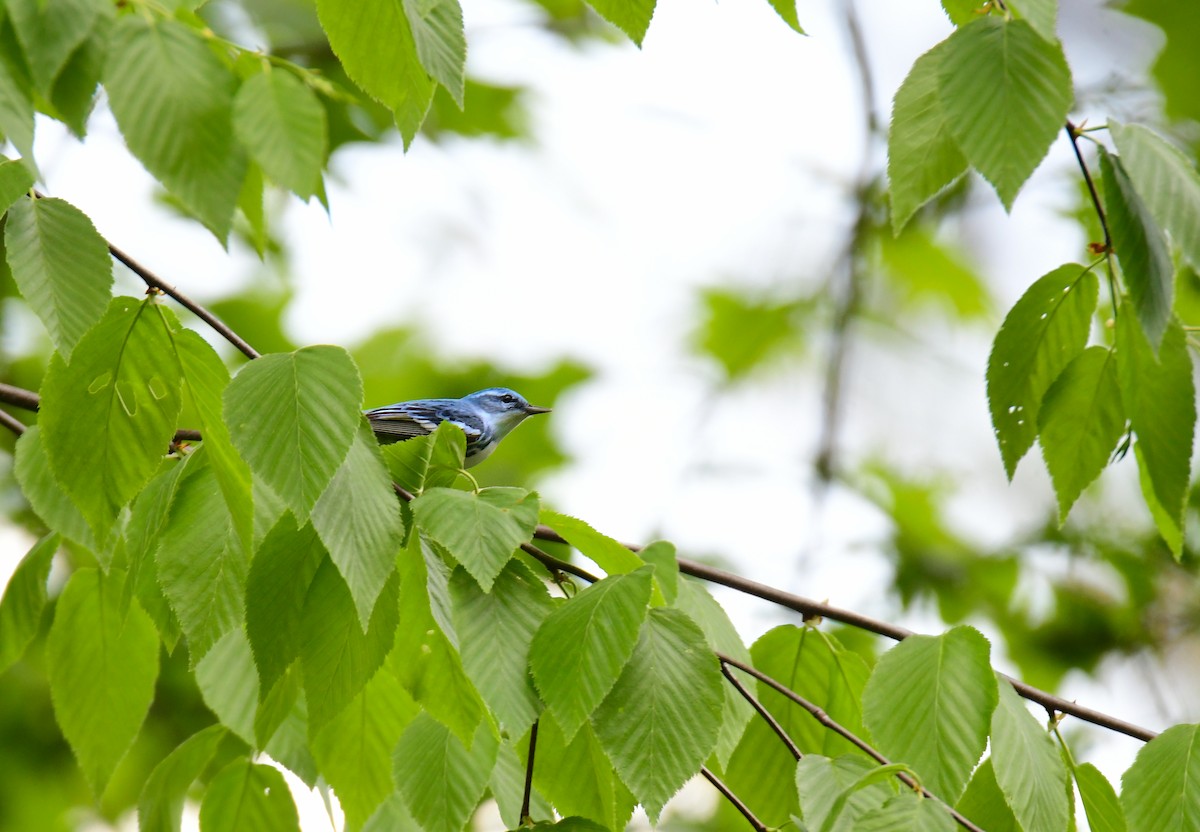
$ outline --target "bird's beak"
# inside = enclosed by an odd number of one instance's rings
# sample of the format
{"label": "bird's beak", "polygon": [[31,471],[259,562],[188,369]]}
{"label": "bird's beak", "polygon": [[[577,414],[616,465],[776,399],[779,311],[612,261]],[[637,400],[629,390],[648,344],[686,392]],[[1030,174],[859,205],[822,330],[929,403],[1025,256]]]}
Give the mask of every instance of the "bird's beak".
{"label": "bird's beak", "polygon": [[529,415],[536,415],[551,412],[552,408],[538,407],[530,405],[525,408],[525,413]]}

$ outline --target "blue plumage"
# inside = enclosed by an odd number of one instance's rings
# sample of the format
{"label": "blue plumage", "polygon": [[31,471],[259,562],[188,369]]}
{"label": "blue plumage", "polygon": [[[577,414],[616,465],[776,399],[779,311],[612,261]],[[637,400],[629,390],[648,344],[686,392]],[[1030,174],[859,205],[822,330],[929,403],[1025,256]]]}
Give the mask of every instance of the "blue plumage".
{"label": "blue plumage", "polygon": [[444,420],[461,428],[466,436],[465,464],[469,468],[484,460],[509,432],[528,416],[551,411],[547,408],[531,406],[520,394],[507,388],[488,388],[459,399],[425,399],[402,402],[369,410],[365,413],[376,436],[383,445],[429,434]]}

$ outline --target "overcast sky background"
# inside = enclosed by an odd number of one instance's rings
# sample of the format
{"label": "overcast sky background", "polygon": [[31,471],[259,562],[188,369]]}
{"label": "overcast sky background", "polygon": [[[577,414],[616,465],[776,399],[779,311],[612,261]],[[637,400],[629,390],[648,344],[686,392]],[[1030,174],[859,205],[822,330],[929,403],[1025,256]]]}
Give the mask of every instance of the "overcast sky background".
{"label": "overcast sky background", "polygon": [[[531,26],[530,6],[504,0],[465,0],[470,74],[492,82],[528,85],[533,142],[417,141],[406,156],[394,146],[346,148],[333,158],[329,217],[320,205],[289,204],[280,231],[290,245],[296,298],[287,323],[298,342],[350,344],[381,325],[418,322],[443,356],[485,356],[516,371],[534,372],[567,355],[584,361],[598,374],[555,408],[553,430],[575,460],[538,485],[547,499],[621,540],[667,537],[689,554],[719,553],[749,577],[929,632],[943,628],[934,614],[901,614],[885,595],[890,568],[873,546],[887,531],[886,521],[862,500],[836,488],[817,500],[810,474],[821,410],[818,375],[798,362],[732,391],[718,392],[718,375],[686,346],[703,285],[822,286],[843,243],[853,209],[845,196],[863,161],[862,107],[839,0],[805,0],[798,11],[808,38],[793,33],[763,0],[662,0],[641,51],[627,44],[569,46]],[[1060,264],[1084,256],[1077,228],[1059,217],[1072,188],[1067,144],[1059,140],[1008,216],[993,198],[980,203],[954,232],[993,290],[997,316],[976,329],[949,327],[936,316],[905,323],[914,343],[854,344],[847,380],[842,445],[855,458],[878,455],[914,474],[950,471],[957,490],[950,509],[955,528],[973,540],[997,546],[1042,519],[1054,500],[1039,459],[1028,458],[1010,486],[992,439],[982,379],[987,353],[999,319],[1031,281]],[[201,301],[217,298],[263,275],[259,261],[236,245],[227,254],[208,233],[150,206],[155,184],[124,149],[114,122],[101,107],[83,146],[47,121],[38,122],[38,158],[50,192],[84,209],[107,238]],[[1060,27],[1078,86],[1142,70],[1160,43],[1156,30],[1102,8],[1098,0],[1062,0]],[[893,94],[915,58],[951,32],[935,0],[857,0],[884,124]],[[1165,711],[1146,694],[1144,666],[1114,661],[1096,682],[1071,675],[1060,693],[1155,728],[1196,716],[1199,705],[1185,680],[1164,679]],[[718,591],[748,643],[773,625],[797,619],[756,600]],[[1083,755],[1115,780],[1141,744],[1111,736]],[[1103,511],[1140,502],[1129,468],[1105,475]],[[9,532],[0,559],[2,578],[28,546]],[[322,810],[307,826],[328,828]]]}

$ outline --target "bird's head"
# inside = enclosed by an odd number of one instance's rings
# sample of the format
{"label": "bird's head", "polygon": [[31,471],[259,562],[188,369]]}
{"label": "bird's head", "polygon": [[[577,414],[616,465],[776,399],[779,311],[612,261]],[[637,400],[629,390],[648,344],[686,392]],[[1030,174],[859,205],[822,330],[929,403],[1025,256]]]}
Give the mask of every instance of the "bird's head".
{"label": "bird's head", "polygon": [[550,409],[531,405],[524,397],[510,389],[497,387],[481,390],[471,394],[464,399],[495,419],[497,423],[511,428],[527,417],[532,415],[550,412]]}

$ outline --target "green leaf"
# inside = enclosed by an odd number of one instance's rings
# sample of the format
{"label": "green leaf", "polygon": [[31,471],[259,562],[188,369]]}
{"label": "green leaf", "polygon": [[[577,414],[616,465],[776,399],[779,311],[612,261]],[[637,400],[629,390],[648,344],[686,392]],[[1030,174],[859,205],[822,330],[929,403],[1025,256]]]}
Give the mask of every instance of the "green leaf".
{"label": "green leaf", "polygon": [[70,365],[57,355],[52,358],[43,385],[39,420],[44,444],[55,476],[78,506],[98,539],[104,539],[118,513],[154,474],[172,439],[181,403],[179,366],[170,358],[170,340],[160,318],[152,311],[153,298],[140,303],[130,298],[114,298],[103,318],[79,341]]}
{"label": "green leaf", "polygon": [[349,704],[380,667],[391,648],[398,624],[397,581],[394,573],[381,594],[366,632],[361,628],[350,591],[331,560],[325,560],[318,569],[309,588],[303,612],[301,654],[304,672],[304,689],[308,706],[310,735],[314,735]]}
{"label": "green leaf", "polygon": [[41,437],[40,426],[33,425],[18,439],[15,447],[13,469],[23,494],[36,514],[52,530],[89,549],[96,548],[90,529],[77,508],[53,476]]}
{"label": "green leaf", "polygon": [[960,251],[953,246],[936,240],[928,228],[917,226],[896,237],[881,235],[880,248],[881,261],[904,302],[914,305],[935,302],[948,309],[964,320],[981,318],[990,313],[992,305],[988,290],[981,276],[967,264]]}
{"label": "green leaf", "polygon": [[242,544],[248,549],[252,546],[254,507],[252,496],[252,480],[249,467],[233,446],[224,418],[223,394],[230,381],[229,372],[213,348],[196,332],[182,328],[172,313],[164,307],[157,307],[164,316],[183,375],[183,390],[193,404],[213,471]]}
{"label": "green leaf", "polygon": [[723,680],[717,663],[699,627],[682,611],[666,608],[653,608],[643,623],[637,644],[617,681],[591,717],[596,734],[621,778],[645,808],[655,825],[667,800],[696,773],[715,746],[720,725]]}
{"label": "green leaf", "polygon": [[463,105],[466,48],[462,11],[458,0],[401,0],[409,24],[418,58],[429,75],[447,90],[461,109]]}
{"label": "green leaf", "polygon": [[696,350],[719,363],[728,382],[739,380],[783,357],[799,353],[804,346],[800,314],[811,309],[813,303],[808,298],[782,299],[739,289],[716,287],[702,290],[703,319],[694,336]]}
{"label": "green leaf", "polygon": [[1063,522],[1082,490],[1100,475],[1125,431],[1126,418],[1122,403],[1114,351],[1096,345],[1085,350],[1066,367],[1046,392],[1037,416],[1040,443],[1045,461],[1052,478],[1059,505],[1059,523]]}
{"label": "green leaf", "polygon": [[138,801],[138,827],[141,832],[179,832],[185,800],[191,784],[198,779],[216,754],[218,746],[227,733],[221,725],[209,725],[182,742],[155,766],[144,786]]}
{"label": "green leaf", "polygon": [[405,523],[375,439],[365,421],[360,421],[354,441],[345,459],[313,509],[311,521],[352,592],[361,625],[366,627],[376,600],[395,567],[395,558],[404,541]]}
{"label": "green leaf", "polygon": [[197,663],[226,632],[240,627],[244,614],[245,583],[249,565],[248,556],[237,537],[212,469],[197,452],[188,460],[170,509],[168,522],[162,531],[156,555],[159,582],[185,634],[192,661]]}
{"label": "green leaf", "polygon": [[[637,801],[617,776],[590,724],[585,723],[568,743],[552,715],[544,715],[540,721],[534,771],[534,786],[551,801],[560,814],[582,816],[599,820],[607,829],[625,829],[636,805]],[[522,751],[529,745],[524,742]]]}
{"label": "green leaf", "polygon": [[392,752],[406,727],[419,714],[419,709],[389,671],[380,670],[340,714],[334,717],[312,740],[312,751],[322,774],[333,788],[346,815],[347,829],[360,828],[394,789],[391,773]]}
{"label": "green leaf", "polygon": [[1136,191],[1159,225],[1168,231],[1186,259],[1196,268],[1200,268],[1200,177],[1192,161],[1183,153],[1147,127],[1140,125],[1124,125],[1109,119],[1109,129],[1120,155],[1121,162]]}
{"label": "green leaf", "polygon": [[233,104],[233,124],[236,134],[253,159],[272,180],[291,190],[304,201],[319,192],[323,165],[328,152],[326,111],[311,89],[286,70],[272,68],[268,63],[262,72],[246,80],[238,91]]}
{"label": "green leaf", "polygon": [[[508,829],[520,827],[526,767],[515,747],[519,746],[528,751],[528,732],[525,737],[517,736],[503,737],[497,751],[497,760],[489,779],[489,789],[501,819]],[[532,818],[556,816],[550,803],[535,788],[530,790],[530,803],[528,813]]]}
{"label": "green leaf", "polygon": [[107,7],[101,5],[102,13],[96,17],[92,29],[87,38],[72,54],[56,78],[50,93],[50,100],[57,117],[65,123],[75,136],[82,139],[86,135],[87,121],[95,105],[97,88],[103,72],[110,32],[115,18]]}
{"label": "green leaf", "polygon": [[1171,528],[1182,530],[1185,501],[1190,487],[1190,465],[1196,421],[1195,395],[1191,360],[1184,331],[1177,321],[1171,321],[1156,356],[1126,302],[1117,319],[1117,360],[1122,398],[1137,440],[1138,461],[1169,524],[1164,536],[1172,534]]}
{"label": "green leaf", "polygon": [[359,409],[362,398],[362,384],[353,361],[345,350],[332,346],[314,346],[286,354],[265,355],[242,368],[229,385],[225,394],[225,412],[233,443],[256,473],[284,500],[301,523],[305,521],[348,454],[362,418]]}
{"label": "green leaf", "polygon": [[1139,323],[1156,352],[1171,318],[1174,290],[1174,269],[1166,239],[1125,170],[1121,159],[1110,154],[1102,148],[1100,157],[1105,201],[1113,244]]}
{"label": "green leaf", "polygon": [[493,583],[520,545],[530,540],[538,521],[538,498],[536,493],[509,487],[492,487],[473,493],[444,488],[427,489],[412,505],[416,522],[422,530],[445,548],[475,579],[485,591],[490,591]]}
{"label": "green leaf", "polygon": [[983,10],[984,0],[940,0],[943,10],[952,23],[957,27],[970,23],[977,19]]}
{"label": "green leaf", "polygon": [[[588,0],[588,4],[599,15],[622,31],[636,44],[640,47],[655,10],[656,0]],[[786,0],[772,0],[772,4],[779,11]]]}
{"label": "green leaf", "polygon": [[[864,736],[861,698],[870,671],[862,657],[841,647],[834,638],[813,628],[788,625],[774,628],[758,639],[750,650],[753,666],[823,709],[833,719],[859,736]],[[798,810],[796,793],[792,786],[796,761],[765,721],[756,717],[749,722],[741,740],[730,759],[724,775],[728,785],[752,806],[766,824],[780,825]],[[845,740],[822,727],[813,716],[762,682],[757,684],[757,697],[803,753],[830,756],[861,752]],[[746,685],[752,681],[737,671],[733,671]]]}
{"label": "green leaf", "polygon": [[23,657],[28,646],[38,632],[47,597],[46,585],[53,557],[58,548],[60,538],[55,534],[49,534],[39,540],[22,559],[12,573],[0,599],[0,677],[11,666]]}
{"label": "green leaf", "polygon": [[584,555],[594,561],[609,575],[621,574],[633,572],[645,566],[645,562],[636,554],[617,541],[597,531],[582,520],[543,507],[540,513],[541,522],[550,526]]}
{"label": "green leaf", "polygon": [[557,822],[543,821],[536,823],[529,828],[533,830],[542,830],[546,832],[553,830],[560,832],[607,832],[607,827],[602,826],[584,817],[570,816]]}
{"label": "green leaf", "polygon": [[797,762],[795,769],[795,784],[804,820],[809,829],[833,832],[848,832],[859,828],[857,822],[862,816],[895,795],[895,789],[882,782],[872,782],[860,788],[854,787],[866,776],[879,768],[875,763],[857,755],[842,755],[833,759],[810,753]]}
{"label": "green leaf", "polygon": [[7,60],[0,60],[0,133],[14,145],[22,156],[22,163],[36,178],[37,172],[33,154],[34,124],[34,108],[27,78],[18,78]]}
{"label": "green leaf", "polygon": [[994,430],[1007,473],[1010,481],[1018,463],[1032,445],[1037,435],[1038,413],[1045,393],[1064,368],[1082,352],[1087,341],[1091,317],[1095,311],[1098,295],[1098,278],[1083,266],[1069,263],[1043,276],[1032,285],[1008,313],[994,341],[987,368],[987,392]]}
{"label": "green leaf", "polygon": [[911,792],[905,792],[893,796],[887,802],[862,816],[854,828],[856,832],[953,832],[958,828],[947,811],[936,801],[923,798]]}
{"label": "green leaf", "polygon": [[952,135],[969,162],[993,185],[1008,211],[1019,190],[1039,164],[1064,123],[1072,100],[1071,74],[1059,43],[1046,41],[1024,20],[1007,21],[995,16],[986,16],[956,30],[946,41],[939,65],[939,97]]}
{"label": "green leaf", "polygon": [[48,198],[20,200],[9,209],[5,232],[7,259],[15,281],[23,296],[42,321],[59,353],[69,362],[72,351],[82,337],[104,314],[110,299],[113,279],[111,263],[106,244],[87,216],[63,200]]}
{"label": "green leaf", "polygon": [[[711,649],[748,664],[752,661],[750,654],[725,611],[699,581],[689,579],[679,581],[677,598],[673,603],[701,627]],[[743,734],[747,724],[755,714],[752,707],[731,685],[725,684],[723,690],[722,720],[714,753],[721,769],[726,767]]]}
{"label": "green leaf", "polygon": [[239,627],[226,632],[196,663],[195,671],[196,682],[205,703],[224,725],[251,746],[256,743],[255,720],[259,696],[259,683],[249,642],[244,631]]}
{"label": "green leaf", "polygon": [[25,55],[34,84],[38,90],[44,93],[49,91],[52,83],[77,47],[86,39],[102,6],[94,0],[11,0],[7,3],[9,15]]}
{"label": "green leaf", "polygon": [[998,681],[998,703],[992,716],[991,729],[991,758],[997,782],[1022,827],[1028,830],[1069,828],[1073,807],[1068,804],[1068,776],[1062,757],[1048,733],[1030,714],[1021,698],[1004,679]]}
{"label": "green leaf", "polygon": [[466,746],[447,728],[426,713],[421,713],[408,725],[395,748],[393,756],[393,773],[396,784],[413,816],[426,832],[460,832],[469,820],[485,790],[497,754],[497,742],[486,725],[480,726],[470,746]]}
{"label": "green leaf", "polygon": [[237,759],[220,771],[209,784],[200,807],[200,832],[223,832],[237,829],[254,830],[258,832],[299,832],[300,828],[297,812],[286,783],[281,773],[271,766],[252,763],[245,759]]}
{"label": "green leaf", "polygon": [[444,422],[431,434],[381,446],[383,457],[393,480],[413,494],[420,494],[427,488],[450,487],[459,475],[459,471],[464,468],[465,436],[462,430],[449,422]]}
{"label": "green leaf", "polygon": [[805,34],[799,23],[796,8],[795,0],[767,0],[783,20],[795,31],[801,34]]}
{"label": "green leaf", "polygon": [[989,643],[971,627],[958,626],[939,636],[910,636],[879,659],[863,693],[864,717],[879,750],[892,761],[910,764],[930,791],[950,803],[957,801],[986,745],[991,717],[998,697],[994,673],[989,664]]}
{"label": "green leaf", "polygon": [[1039,35],[1051,43],[1057,43],[1056,29],[1058,6],[1058,0],[1008,0],[1008,7],[1015,12],[1017,18],[1026,20]]}
{"label": "green leaf", "polygon": [[10,160],[0,155],[0,157],[0,188],[0,206],[5,212],[20,199],[26,196],[35,185],[35,178],[28,168],[19,160]]}
{"label": "green leaf", "polygon": [[961,799],[955,807],[959,812],[990,832],[1024,832],[1014,816],[1011,808],[997,783],[992,760],[988,757],[976,770]]}
{"label": "green leaf", "polygon": [[1121,804],[1112,786],[1100,771],[1089,762],[1075,766],[1074,773],[1075,780],[1091,832],[1126,832],[1127,826]]}
{"label": "green leaf", "polygon": [[227,240],[246,169],[246,156],[233,134],[232,111],[236,80],[201,37],[190,27],[171,19],[133,14],[122,17],[113,27],[104,77],[109,103],[129,149],[156,178],[223,243]]}
{"label": "green leaf", "polygon": [[410,145],[427,113],[435,90],[435,82],[420,61],[412,30],[403,3],[395,0],[364,0],[348,4],[340,0],[318,0],[317,9],[321,25],[327,34],[330,45],[350,78],[367,94],[393,111],[406,148]]}
{"label": "green leaf", "polygon": [[638,553],[639,557],[645,562],[655,566],[655,585],[661,593],[666,604],[674,605],[678,593],[679,567],[674,545],[666,541],[658,540],[646,545]]}
{"label": "green leaf", "polygon": [[939,93],[940,67],[948,51],[947,42],[942,42],[918,58],[895,95],[888,137],[888,172],[892,227],[895,234],[899,234],[916,211],[967,171],[968,163],[951,132],[951,127]]}
{"label": "green leaf", "polygon": [[653,568],[646,567],[630,574],[605,578],[567,601],[547,617],[535,635],[530,650],[530,665],[537,687],[568,742],[611,690],[638,643],[641,626],[646,617],[651,591]]}
{"label": "green leaf", "polygon": [[524,734],[543,709],[529,672],[529,651],[535,632],[555,607],[542,581],[518,561],[512,560],[501,572],[489,592],[484,592],[462,568],[456,569],[450,581],[454,623],[460,642],[463,668],[505,732],[514,737]]}
{"label": "green leaf", "polygon": [[433,603],[442,593],[438,586],[441,580],[434,570],[442,561],[436,553],[426,553],[418,535],[413,534],[408,548],[397,558],[397,571],[400,577],[399,620],[397,642],[388,659],[389,667],[413,697],[436,719],[449,727],[464,744],[472,742],[476,729],[484,717],[485,705],[465,672],[457,650],[447,632],[453,633],[448,609],[442,612],[434,610],[441,602]]}
{"label": "green leaf", "polygon": [[[315,788],[319,777],[319,770],[310,750],[310,735],[306,702],[300,686],[299,665],[295,665],[293,670],[278,684],[282,693],[280,705],[287,703],[288,711],[272,730],[269,724],[256,725],[256,735],[263,736],[270,732],[270,737],[264,749],[266,753],[292,771],[311,788]],[[272,717],[272,721],[279,719],[277,715]],[[265,706],[260,706],[260,714]]]}
{"label": "green leaf", "polygon": [[1173,832],[1194,827],[1200,815],[1200,724],[1181,724],[1171,727],[1142,747],[1133,764],[1122,777],[1121,803],[1130,829],[1140,832]]}
{"label": "green leaf", "polygon": [[260,694],[265,697],[295,659],[300,656],[302,638],[301,631],[306,596],[314,577],[327,552],[310,524],[298,529],[293,515],[285,512],[260,545],[251,562],[246,583],[246,629],[261,681]]}
{"label": "green leaf", "polygon": [[59,597],[46,644],[47,675],[56,719],[95,795],[101,796],[113,771],[136,737],[154,698],[155,681],[158,674],[158,638],[152,621],[136,603],[122,616],[120,604],[124,574],[115,570],[107,576],[93,569],[80,569],[73,574]]}

